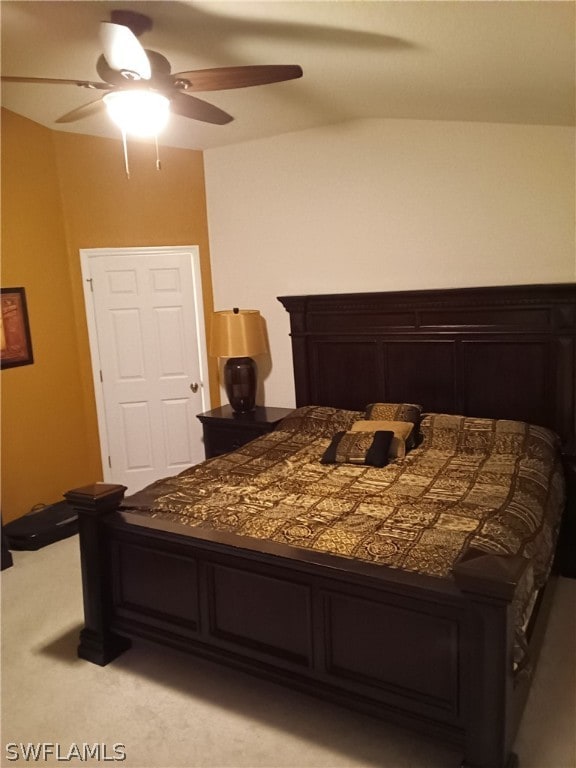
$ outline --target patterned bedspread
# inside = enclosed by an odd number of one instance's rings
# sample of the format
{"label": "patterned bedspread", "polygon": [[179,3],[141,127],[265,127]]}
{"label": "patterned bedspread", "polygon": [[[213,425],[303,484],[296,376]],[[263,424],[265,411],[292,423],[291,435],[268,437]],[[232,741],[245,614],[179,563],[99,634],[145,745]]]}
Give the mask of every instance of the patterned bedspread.
{"label": "patterned bedspread", "polygon": [[493,553],[520,554],[532,560],[535,585],[543,584],[550,568],[564,499],[564,484],[557,437],[547,429],[514,421],[478,419],[438,414],[426,414],[420,425],[420,444],[403,458],[380,468],[347,464],[325,465],[319,461],[336,431],[348,428],[362,413],[309,406],[295,411],[272,434],[265,435],[232,453],[208,461],[158,483],[127,501],[127,506],[138,509],[149,508],[147,514],[186,525],[232,532],[440,577],[449,577],[453,563],[469,546]]}

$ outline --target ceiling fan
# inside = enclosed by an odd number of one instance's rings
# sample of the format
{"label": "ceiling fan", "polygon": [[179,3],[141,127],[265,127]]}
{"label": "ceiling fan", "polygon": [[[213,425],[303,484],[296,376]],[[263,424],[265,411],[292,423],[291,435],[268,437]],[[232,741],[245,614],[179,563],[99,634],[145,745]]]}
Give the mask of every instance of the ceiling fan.
{"label": "ceiling fan", "polygon": [[[262,65],[225,67],[172,73],[169,61],[157,51],[144,49],[138,39],[143,33],[152,29],[152,20],[145,15],[129,11],[116,10],[111,12],[111,20],[100,24],[100,33],[103,50],[96,63],[96,69],[102,80],[98,82],[84,80],[31,77],[1,76],[1,81],[10,82],[54,84],[68,84],[106,92],[102,97],[77,108],[59,117],[56,123],[70,123],[96,114],[107,108],[111,116],[125,132],[138,133],[138,102],[145,100],[149,103],[150,116],[159,124],[161,116],[165,122],[170,112],[191,119],[219,125],[229,123],[234,118],[222,109],[190,94],[196,92],[232,89],[274,83],[302,77],[302,68],[296,65]],[[146,135],[158,135],[157,124]],[[124,104],[125,118],[117,114]],[[131,120],[131,127],[124,121]]]}

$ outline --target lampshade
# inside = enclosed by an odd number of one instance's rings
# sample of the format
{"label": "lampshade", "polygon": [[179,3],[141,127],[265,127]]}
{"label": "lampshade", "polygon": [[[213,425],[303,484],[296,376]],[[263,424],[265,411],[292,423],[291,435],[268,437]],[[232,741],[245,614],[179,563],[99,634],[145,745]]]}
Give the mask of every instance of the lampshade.
{"label": "lampshade", "polygon": [[250,357],[268,352],[267,338],[263,319],[258,310],[243,310],[235,309],[217,312],[213,314],[209,350],[210,355],[218,357]]}
{"label": "lampshade", "polygon": [[161,132],[166,125],[170,115],[170,101],[165,95],[149,90],[121,90],[106,94],[103,98],[108,112],[112,120],[126,133],[137,136],[144,137],[154,136]]}

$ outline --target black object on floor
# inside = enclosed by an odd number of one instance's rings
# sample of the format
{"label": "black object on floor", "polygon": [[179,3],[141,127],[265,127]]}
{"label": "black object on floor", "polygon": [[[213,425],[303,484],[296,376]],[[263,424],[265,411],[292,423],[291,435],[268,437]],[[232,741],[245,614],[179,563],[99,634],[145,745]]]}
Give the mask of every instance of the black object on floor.
{"label": "black object on floor", "polygon": [[4,531],[4,526],[2,525],[0,529],[0,541],[1,547],[0,558],[0,570],[5,570],[13,565],[13,561],[11,553],[8,548],[6,537]]}
{"label": "black object on floor", "polygon": [[78,532],[78,520],[76,512],[65,500],[51,505],[35,508],[22,517],[4,525],[3,530],[9,549],[14,550],[37,550],[49,544],[73,535]]}

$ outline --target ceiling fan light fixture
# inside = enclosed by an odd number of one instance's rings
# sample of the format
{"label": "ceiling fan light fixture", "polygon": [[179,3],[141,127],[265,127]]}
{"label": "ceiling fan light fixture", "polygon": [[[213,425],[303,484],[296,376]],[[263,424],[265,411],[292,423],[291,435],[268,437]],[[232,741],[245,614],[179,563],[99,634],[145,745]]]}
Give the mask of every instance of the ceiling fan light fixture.
{"label": "ceiling fan light fixture", "polygon": [[162,94],[153,91],[145,90],[132,91],[126,90],[106,94],[103,98],[110,118],[119,126],[123,133],[139,137],[147,137],[156,136],[166,127],[170,114],[170,100]]}

